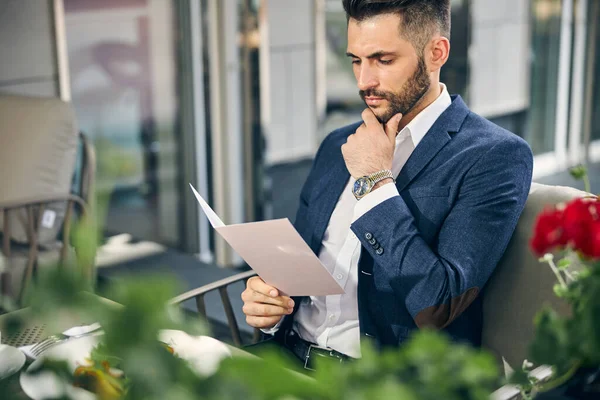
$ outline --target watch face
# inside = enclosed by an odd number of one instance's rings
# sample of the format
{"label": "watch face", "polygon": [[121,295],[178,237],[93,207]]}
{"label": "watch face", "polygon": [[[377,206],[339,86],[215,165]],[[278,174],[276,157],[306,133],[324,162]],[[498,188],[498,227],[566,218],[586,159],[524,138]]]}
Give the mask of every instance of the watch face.
{"label": "watch face", "polygon": [[365,177],[360,177],[362,178],[358,178],[354,184],[353,191],[354,195],[358,198],[360,198],[368,194],[371,189],[371,182]]}

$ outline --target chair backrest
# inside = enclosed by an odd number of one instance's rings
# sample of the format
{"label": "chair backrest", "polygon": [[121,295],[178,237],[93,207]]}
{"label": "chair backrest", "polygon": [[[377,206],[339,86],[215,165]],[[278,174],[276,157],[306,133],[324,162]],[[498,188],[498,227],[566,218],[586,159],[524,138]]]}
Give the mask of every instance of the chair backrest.
{"label": "chair backrest", "polygon": [[537,215],[547,206],[570,201],[575,198],[589,195],[584,192],[570,187],[550,186],[533,183],[524,209],[506,252],[486,286],[483,293],[483,346],[495,353],[501,360],[502,356],[513,368],[518,368],[527,356],[528,347],[533,337],[534,331],[533,321],[536,314],[544,305],[549,305],[560,313],[566,314],[570,311],[566,304],[554,296],[553,289],[556,279],[549,266],[540,262],[530,249],[529,245]]}
{"label": "chair backrest", "polygon": [[[0,204],[69,195],[75,164],[78,139],[78,132],[74,112],[70,105],[56,98],[40,98],[0,94],[0,171]],[[67,207],[64,202],[49,204],[46,208],[52,217],[46,220],[38,234],[40,243],[56,240]],[[10,235],[12,240],[21,243],[27,243],[24,214],[19,217],[10,219]],[[3,221],[0,221],[0,232],[3,228]]]}

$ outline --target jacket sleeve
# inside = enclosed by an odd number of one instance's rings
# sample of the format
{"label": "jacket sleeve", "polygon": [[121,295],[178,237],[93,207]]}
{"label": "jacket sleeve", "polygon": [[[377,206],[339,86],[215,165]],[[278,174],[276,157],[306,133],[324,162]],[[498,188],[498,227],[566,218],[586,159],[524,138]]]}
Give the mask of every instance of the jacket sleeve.
{"label": "jacket sleeve", "polygon": [[[525,143],[512,141],[499,143],[478,159],[463,177],[457,197],[449,213],[440,228],[436,243],[431,247],[424,240],[417,229],[413,215],[401,196],[395,196],[376,206],[353,223],[350,227],[363,244],[363,251],[369,251],[374,260],[373,274],[375,279],[388,282],[398,300],[405,301],[407,308],[418,327],[444,328],[462,313],[475,299],[495,268],[506,248],[522,211],[530,188],[533,162],[531,151]],[[365,237],[375,236],[384,250],[378,254]]]}

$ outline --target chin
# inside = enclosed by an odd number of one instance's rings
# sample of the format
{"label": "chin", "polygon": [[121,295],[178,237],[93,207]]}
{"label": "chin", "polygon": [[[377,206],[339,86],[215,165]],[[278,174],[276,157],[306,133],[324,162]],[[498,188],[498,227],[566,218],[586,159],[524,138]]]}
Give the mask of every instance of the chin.
{"label": "chin", "polygon": [[380,122],[385,124],[386,123],[390,120],[393,115],[390,116],[390,115],[389,111],[380,109],[379,112],[373,110],[375,115],[379,121]]}

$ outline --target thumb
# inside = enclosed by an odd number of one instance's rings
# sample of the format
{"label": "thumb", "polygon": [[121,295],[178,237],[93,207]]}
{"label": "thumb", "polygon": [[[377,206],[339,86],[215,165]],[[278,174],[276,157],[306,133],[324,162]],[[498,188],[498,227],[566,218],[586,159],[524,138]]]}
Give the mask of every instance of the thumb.
{"label": "thumb", "polygon": [[385,130],[386,134],[391,140],[395,140],[396,134],[397,136],[399,124],[403,116],[401,113],[398,113],[389,120],[385,125]]}

